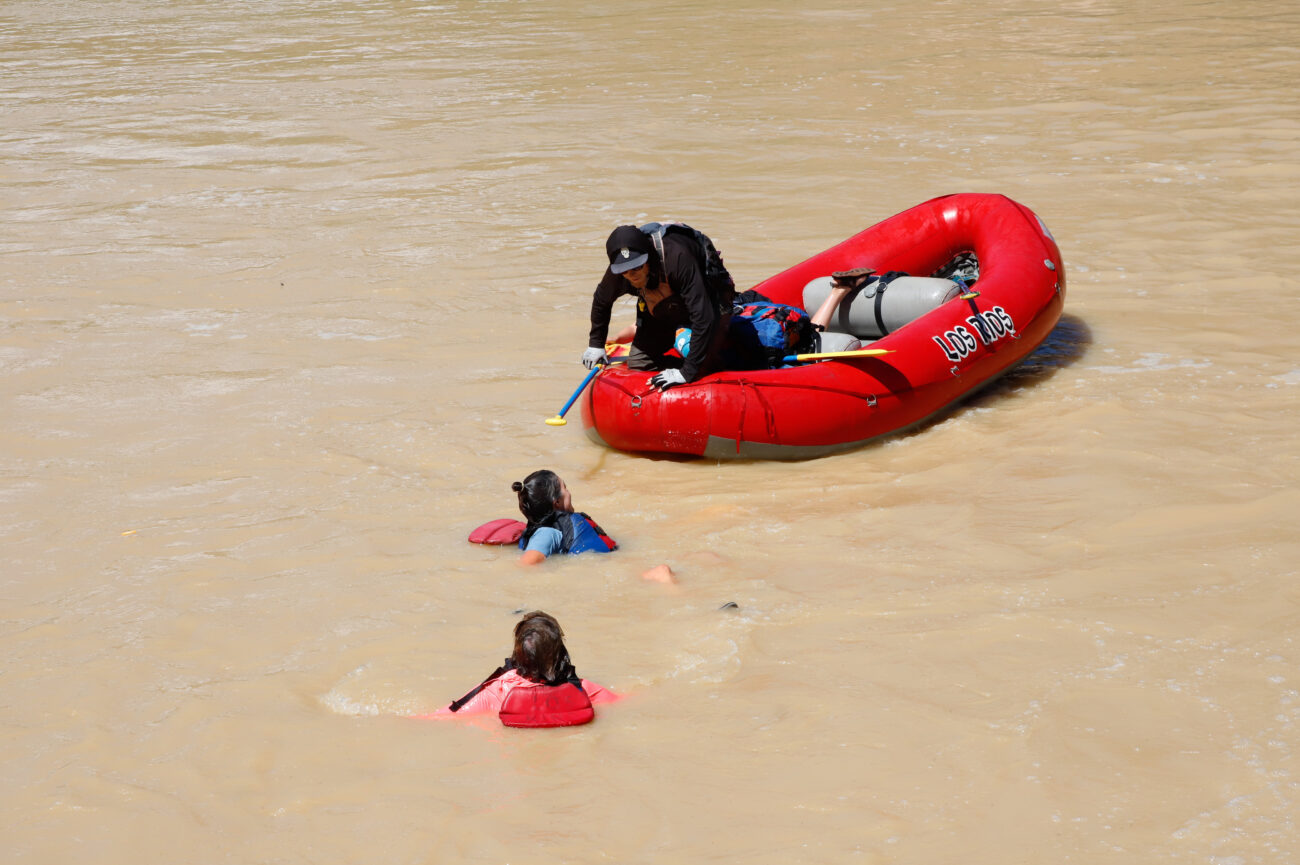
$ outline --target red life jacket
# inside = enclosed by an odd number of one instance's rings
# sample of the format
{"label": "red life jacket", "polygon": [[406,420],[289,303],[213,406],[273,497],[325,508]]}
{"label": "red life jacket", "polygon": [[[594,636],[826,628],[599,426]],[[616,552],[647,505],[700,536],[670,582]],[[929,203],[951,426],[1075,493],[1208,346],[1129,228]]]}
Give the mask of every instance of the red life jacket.
{"label": "red life jacket", "polygon": [[589,723],[594,719],[594,709],[588,696],[582,688],[570,682],[555,686],[517,687],[509,692],[499,713],[500,721],[507,727],[534,728],[573,726]]}
{"label": "red life jacket", "polygon": [[[580,685],[580,680],[568,659],[566,650],[564,658],[569,678],[555,685],[515,686],[506,695],[498,715],[504,726],[527,728],[562,727],[586,724],[594,719],[594,710],[589,697]],[[454,714],[490,684],[515,668],[514,659],[507,658],[501,666],[479,685],[448,707]]]}

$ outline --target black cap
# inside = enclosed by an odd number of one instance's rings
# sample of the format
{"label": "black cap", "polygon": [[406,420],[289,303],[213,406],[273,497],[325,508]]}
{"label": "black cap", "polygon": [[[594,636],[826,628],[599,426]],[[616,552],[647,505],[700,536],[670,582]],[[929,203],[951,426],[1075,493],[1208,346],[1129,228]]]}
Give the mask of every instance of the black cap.
{"label": "black cap", "polygon": [[608,238],[606,246],[610,264],[610,271],[616,275],[639,267],[646,263],[653,247],[651,239],[637,227],[630,225],[624,225],[615,229]]}

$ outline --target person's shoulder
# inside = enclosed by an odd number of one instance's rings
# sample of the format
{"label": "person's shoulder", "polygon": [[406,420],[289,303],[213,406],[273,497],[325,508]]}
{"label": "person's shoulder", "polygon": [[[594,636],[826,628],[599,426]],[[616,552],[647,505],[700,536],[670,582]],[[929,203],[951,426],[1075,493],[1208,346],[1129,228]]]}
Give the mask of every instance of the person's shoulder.
{"label": "person's shoulder", "polygon": [[563,542],[563,534],[559,529],[549,526],[544,526],[536,529],[525,547],[525,551],[537,551],[548,557],[561,549]]}
{"label": "person's shoulder", "polygon": [[693,231],[688,229],[680,231],[672,231],[665,234],[664,239],[664,251],[665,257],[671,257],[685,264],[695,266],[697,256],[703,252],[702,248],[695,238]]}
{"label": "person's shoulder", "polygon": [[695,236],[694,230],[683,224],[672,226],[672,230],[667,230],[664,235],[664,244],[684,248],[693,249],[698,245]]}

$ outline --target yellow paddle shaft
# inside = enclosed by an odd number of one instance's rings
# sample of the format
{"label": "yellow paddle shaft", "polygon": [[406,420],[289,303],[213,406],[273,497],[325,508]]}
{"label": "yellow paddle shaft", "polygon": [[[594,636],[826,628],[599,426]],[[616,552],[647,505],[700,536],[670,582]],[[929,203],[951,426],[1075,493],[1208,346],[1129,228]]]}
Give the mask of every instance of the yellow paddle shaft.
{"label": "yellow paddle shaft", "polygon": [[892,353],[894,350],[880,349],[860,349],[860,350],[802,354],[784,357],[785,362],[826,359],[833,358],[878,356]]}

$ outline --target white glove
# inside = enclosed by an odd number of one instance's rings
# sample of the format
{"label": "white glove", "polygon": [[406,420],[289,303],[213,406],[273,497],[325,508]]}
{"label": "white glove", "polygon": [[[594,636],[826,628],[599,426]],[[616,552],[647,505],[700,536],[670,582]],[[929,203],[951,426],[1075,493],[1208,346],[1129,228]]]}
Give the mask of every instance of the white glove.
{"label": "white glove", "polygon": [[672,387],[686,383],[682,372],[678,369],[668,369],[659,373],[650,379],[649,383],[652,387],[656,387],[662,392]]}
{"label": "white glove", "polygon": [[582,354],[581,361],[586,368],[590,369],[599,364],[606,364],[608,361],[608,356],[603,348],[589,347]]}

